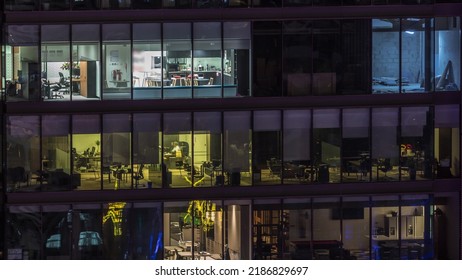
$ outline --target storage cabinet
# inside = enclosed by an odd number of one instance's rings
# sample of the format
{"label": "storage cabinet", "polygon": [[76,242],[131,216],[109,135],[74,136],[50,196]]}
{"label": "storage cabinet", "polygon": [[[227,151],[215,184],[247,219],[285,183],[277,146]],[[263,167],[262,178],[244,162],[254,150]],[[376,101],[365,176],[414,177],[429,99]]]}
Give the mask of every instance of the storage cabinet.
{"label": "storage cabinet", "polygon": [[96,78],[97,76],[96,61],[80,61],[80,94],[85,97],[90,98],[96,98],[97,83]]}

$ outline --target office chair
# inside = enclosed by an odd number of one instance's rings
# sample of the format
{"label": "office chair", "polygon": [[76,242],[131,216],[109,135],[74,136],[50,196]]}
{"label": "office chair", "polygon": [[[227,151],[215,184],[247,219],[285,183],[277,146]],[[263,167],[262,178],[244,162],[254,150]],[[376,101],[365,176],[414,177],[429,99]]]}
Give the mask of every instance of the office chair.
{"label": "office chair", "polygon": [[133,178],[135,181],[135,188],[139,187],[138,186],[139,180],[144,179],[143,171],[144,165],[145,164],[141,164],[137,172],[133,177]]}
{"label": "office chair", "polygon": [[389,179],[388,175],[387,177],[387,172],[392,170],[392,166],[390,160],[390,158],[385,158],[383,161],[382,160],[378,166],[378,170],[384,172],[385,176],[382,178],[386,179]]}

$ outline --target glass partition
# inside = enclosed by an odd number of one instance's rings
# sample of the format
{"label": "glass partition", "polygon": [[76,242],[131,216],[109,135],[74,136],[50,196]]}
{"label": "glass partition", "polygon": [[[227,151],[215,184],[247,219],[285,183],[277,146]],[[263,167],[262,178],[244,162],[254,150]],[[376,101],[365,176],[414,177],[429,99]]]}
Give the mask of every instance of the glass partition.
{"label": "glass partition", "polygon": [[6,120],[6,160],[7,192],[38,191],[40,188],[40,183],[31,184],[32,174],[40,170],[41,170],[40,161],[40,121],[38,116],[9,116]]}
{"label": "glass partition", "polygon": [[192,130],[191,113],[169,113],[164,114],[163,139],[163,167],[165,170],[166,177],[163,178],[166,186],[177,187],[184,187],[197,186],[204,177],[200,165],[196,165],[193,161],[192,140],[191,132]]}
{"label": "glass partition", "polygon": [[223,129],[224,133],[224,171],[226,176],[224,184],[234,186],[247,185],[251,185],[252,181],[250,175],[251,170],[250,169],[252,156],[251,141],[251,127],[250,123],[251,113],[247,111],[240,112],[224,112],[224,125]]}
{"label": "glass partition", "polygon": [[6,27],[7,37],[7,44],[5,53],[6,71],[5,75],[6,81],[5,85],[6,89],[6,101],[23,101],[27,100],[34,101],[40,100],[41,77],[40,70],[39,47],[39,30],[37,25],[11,25]]}
{"label": "glass partition", "polygon": [[41,168],[33,175],[32,180],[35,180],[37,184],[42,184],[42,191],[58,191],[73,190],[80,186],[81,179],[79,175],[72,174],[71,165],[70,133],[70,117],[66,115],[46,115],[42,117],[41,132],[42,139],[41,143],[42,147],[41,154]]}
{"label": "glass partition", "polygon": [[103,24],[102,28],[103,48],[103,98],[107,100],[122,99],[131,99],[131,84],[132,79],[131,75],[132,71],[131,66],[131,44],[130,40],[131,32],[129,24]]}
{"label": "glass partition", "polygon": [[103,180],[103,189],[111,189],[115,190],[122,189],[131,189],[131,183],[132,168],[131,161],[131,148],[132,143],[131,134],[131,116],[128,114],[105,114],[103,116],[102,153],[102,168],[105,173],[108,172],[109,180]]}
{"label": "glass partition", "polygon": [[107,170],[101,167],[101,133],[100,116],[96,115],[74,115],[72,119],[72,170],[73,176],[80,176],[80,186],[78,190],[101,190],[101,176],[105,180],[111,181],[111,173]]}
{"label": "glass partition", "polygon": [[161,99],[161,90],[163,86],[169,86],[170,81],[167,77],[166,68],[166,57],[165,52],[162,52],[161,37],[161,25],[157,23],[139,23],[132,26],[133,30],[132,71],[133,99]]}
{"label": "glass partition", "polygon": [[100,39],[100,25],[96,24],[79,24],[77,25],[72,25],[72,62],[73,66],[70,73],[72,96],[72,100],[80,101],[91,100],[97,100],[101,99],[101,65],[100,50],[101,46]]}

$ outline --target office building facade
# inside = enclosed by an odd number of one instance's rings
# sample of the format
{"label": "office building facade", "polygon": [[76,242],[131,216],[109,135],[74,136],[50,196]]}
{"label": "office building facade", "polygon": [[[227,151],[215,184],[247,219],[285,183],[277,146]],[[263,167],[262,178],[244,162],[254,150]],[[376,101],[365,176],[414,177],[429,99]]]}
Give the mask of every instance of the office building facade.
{"label": "office building facade", "polygon": [[1,256],[5,259],[292,259],[461,259],[461,168],[460,164],[461,44],[461,1],[416,0],[256,1],[128,0],[124,1],[60,0],[7,0],[2,8],[1,64],[2,108]]}

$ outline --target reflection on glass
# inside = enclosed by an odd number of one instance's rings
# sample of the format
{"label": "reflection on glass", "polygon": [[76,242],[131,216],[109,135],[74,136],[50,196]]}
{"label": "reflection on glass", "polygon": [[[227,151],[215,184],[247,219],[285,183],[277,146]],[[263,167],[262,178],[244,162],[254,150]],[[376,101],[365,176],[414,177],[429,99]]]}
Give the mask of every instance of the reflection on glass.
{"label": "reflection on glass", "polygon": [[8,259],[16,259],[35,260],[41,258],[41,228],[42,224],[39,206],[10,206],[5,218],[9,221],[5,225],[10,229],[6,231],[6,239],[10,241],[5,246],[6,251],[8,251]]}
{"label": "reflection on glass", "polygon": [[460,17],[449,17],[445,18],[435,18],[435,76],[434,87],[436,91],[455,91],[459,90],[461,86],[460,75]]}
{"label": "reflection on glass", "polygon": [[133,238],[133,242],[130,246],[130,259],[141,260],[141,259],[150,260],[162,259],[162,254],[163,242],[162,235],[163,237],[162,228],[162,209],[160,203],[134,203],[134,207],[131,211],[132,223],[129,230],[130,234]]}
{"label": "reflection on glass", "polygon": [[72,233],[72,216],[69,205],[49,205],[43,207],[42,217],[43,233],[44,233],[43,238],[43,259],[70,259],[71,255],[71,239],[70,237]]}
{"label": "reflection on glass", "polygon": [[103,250],[102,229],[102,213],[101,206],[97,204],[84,204],[80,205],[73,205],[73,209],[67,215],[72,217],[72,229],[73,251],[72,249],[73,259],[88,259],[92,260],[97,259],[102,259]]}
{"label": "reflection on glass", "polygon": [[285,231],[282,233],[285,238],[283,240],[283,253],[284,259],[301,260],[309,260],[313,258],[312,254],[313,250],[311,249],[312,235],[312,222],[311,199],[285,199],[283,206],[283,220],[282,220]]}
{"label": "reflection on glass", "polygon": [[369,197],[343,197],[342,202],[341,214],[342,220],[342,239],[344,251],[344,259],[368,260],[370,257],[369,240],[370,218]]}
{"label": "reflection on glass", "polygon": [[187,202],[166,202],[164,205],[163,220],[164,228],[164,259],[177,260],[189,260],[194,259],[193,254],[199,252],[200,238],[201,234],[200,229],[196,229],[193,225],[195,217],[194,208],[189,208],[190,204]]}
{"label": "reflection on glass", "polygon": [[130,232],[129,233],[131,219],[130,218],[131,204],[123,202],[112,202],[106,204],[103,206],[102,227],[102,232],[103,256],[109,260],[119,260],[128,258],[128,252],[130,244],[129,240]]}
{"label": "reflection on glass", "polygon": [[30,186],[31,173],[32,174],[41,169],[40,164],[40,149],[39,116],[9,116],[7,119],[7,134],[6,143],[7,168],[6,172],[7,178],[7,192],[28,191],[38,191],[37,184]]}
{"label": "reflection on glass", "polygon": [[80,185],[79,190],[101,190],[101,175],[104,180],[109,179],[110,174],[108,170],[101,169],[101,139],[100,135],[101,131],[100,126],[100,117],[97,115],[77,115],[72,117],[72,156],[73,176],[80,177]]}
{"label": "reflection on glass", "polygon": [[32,177],[36,184],[42,184],[42,190],[47,191],[56,191],[73,190],[80,185],[80,178],[77,174],[72,175],[71,168],[71,160],[69,121],[70,120],[68,116],[56,115],[47,115],[42,117],[42,151],[41,168]]}

